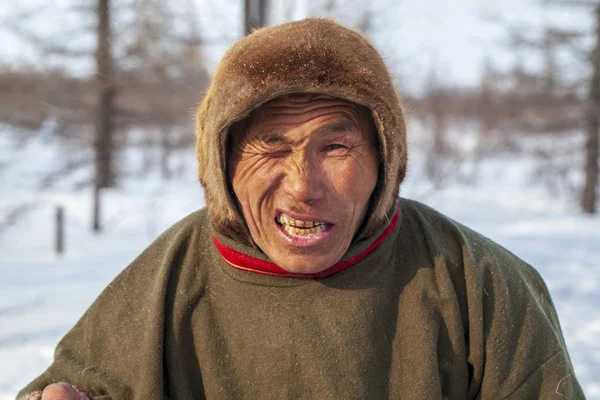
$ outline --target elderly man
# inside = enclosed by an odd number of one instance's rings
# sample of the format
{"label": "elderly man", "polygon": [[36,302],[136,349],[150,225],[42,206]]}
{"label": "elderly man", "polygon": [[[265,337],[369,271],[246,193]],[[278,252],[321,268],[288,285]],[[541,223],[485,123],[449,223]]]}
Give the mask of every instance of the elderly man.
{"label": "elderly man", "polygon": [[173,399],[264,399],[268,398],[363,399],[580,399],[584,397],[573,371],[550,295],[535,270],[495,243],[419,203],[398,198],[399,186],[405,174],[407,159],[405,115],[381,57],[362,36],[331,21],[312,19],[259,30],[235,44],[223,58],[197,115],[197,148],[200,178],[206,194],[207,209],[192,214],[168,230],[113,281],[57,347],[53,365],[21,392],[24,398]]}

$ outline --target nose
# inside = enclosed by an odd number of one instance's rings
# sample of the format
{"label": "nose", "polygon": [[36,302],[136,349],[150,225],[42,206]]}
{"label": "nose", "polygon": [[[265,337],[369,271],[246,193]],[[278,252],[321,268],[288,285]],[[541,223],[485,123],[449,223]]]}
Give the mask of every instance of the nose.
{"label": "nose", "polygon": [[323,198],[325,193],[324,181],[324,177],[318,166],[316,161],[307,157],[290,157],[286,162],[285,175],[282,184],[284,191],[298,202],[312,205]]}

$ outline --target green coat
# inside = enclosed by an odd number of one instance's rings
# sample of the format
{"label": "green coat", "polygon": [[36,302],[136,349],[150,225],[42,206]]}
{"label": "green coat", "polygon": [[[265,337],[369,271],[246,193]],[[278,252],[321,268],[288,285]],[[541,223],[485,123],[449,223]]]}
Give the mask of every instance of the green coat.
{"label": "green coat", "polygon": [[[548,290],[535,270],[492,241],[415,201],[399,200],[399,223],[380,245],[359,262],[334,275],[322,279],[284,278],[235,269],[224,261],[213,242],[213,233],[204,210],[191,214],[164,233],[107,287],[77,324],[57,346],[54,364],[21,392],[29,393],[57,381],[67,381],[100,398],[125,399],[296,399],[301,398],[324,399],[584,399],[584,395],[576,379]],[[218,239],[233,250],[265,259],[256,251],[219,235]],[[345,259],[368,247],[379,235],[353,244]]]}

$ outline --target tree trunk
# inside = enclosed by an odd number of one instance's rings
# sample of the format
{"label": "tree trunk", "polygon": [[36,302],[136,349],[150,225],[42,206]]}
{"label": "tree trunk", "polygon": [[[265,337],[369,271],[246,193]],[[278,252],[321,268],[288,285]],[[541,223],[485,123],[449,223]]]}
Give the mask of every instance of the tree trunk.
{"label": "tree trunk", "polygon": [[165,124],[161,124],[160,128],[161,154],[160,164],[161,166],[161,176],[163,180],[167,180],[171,179],[171,170],[169,165],[169,161],[171,152],[171,128]]}
{"label": "tree trunk", "polygon": [[64,208],[61,206],[56,206],[56,221],[55,244],[55,251],[57,255],[61,256],[64,252]]}
{"label": "tree trunk", "polygon": [[100,218],[101,214],[100,193],[101,189],[95,185],[93,192],[93,213],[92,230],[97,233],[101,231],[102,227]]}
{"label": "tree trunk", "polygon": [[595,27],[596,31],[595,40],[595,46],[591,56],[592,70],[592,75],[589,88],[589,96],[586,113],[587,113],[587,135],[585,151],[585,180],[581,195],[581,205],[584,212],[592,214],[596,212],[597,191],[599,174],[600,144],[599,136],[600,122],[599,118],[600,106],[600,4],[595,7]]}
{"label": "tree trunk", "polygon": [[266,18],[267,0],[245,0],[245,34],[247,35],[251,33],[253,29],[258,28],[264,26],[266,22]]}
{"label": "tree trunk", "polygon": [[95,120],[95,140],[94,144],[95,158],[94,203],[93,230],[97,232],[101,230],[100,217],[100,189],[113,186],[115,182],[113,167],[113,143],[112,136],[113,128],[112,119],[115,90],[112,75],[110,8],[110,0],[98,0],[97,16],[98,20],[96,60],[97,72],[95,77],[97,94],[97,100]]}
{"label": "tree trunk", "polygon": [[111,187],[114,183],[114,175],[112,165],[112,157],[113,147],[112,134],[113,128],[112,124],[113,102],[115,90],[112,75],[111,38],[110,13],[110,0],[98,0],[98,38],[96,57],[97,71],[95,78],[98,97],[98,102],[96,108],[95,130],[96,158],[96,185],[100,188]]}
{"label": "tree trunk", "polygon": [[430,111],[432,119],[432,125],[433,138],[431,148],[427,155],[426,173],[428,177],[436,187],[441,186],[445,177],[447,160],[449,155],[447,140],[447,116],[443,105],[447,103],[447,100],[441,89],[434,89],[431,93],[432,100]]}

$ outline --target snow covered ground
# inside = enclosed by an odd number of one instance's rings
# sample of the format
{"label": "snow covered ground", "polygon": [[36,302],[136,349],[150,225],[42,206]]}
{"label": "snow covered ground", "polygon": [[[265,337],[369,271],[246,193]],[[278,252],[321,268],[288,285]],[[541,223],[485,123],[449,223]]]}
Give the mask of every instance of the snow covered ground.
{"label": "snow covered ground", "polygon": [[[101,236],[90,233],[91,192],[84,185],[90,176],[89,166],[84,163],[78,170],[50,186],[42,184],[49,171],[86,157],[85,152],[67,151],[46,135],[21,143],[10,133],[0,132],[0,217],[20,204],[26,205],[13,225],[0,231],[0,399],[12,399],[21,387],[41,372],[51,361],[54,346],[108,283],[163,230],[171,224],[204,204],[203,195],[195,176],[194,156],[191,149],[175,156],[183,175],[178,180],[167,182],[160,180],[157,171],[144,171],[143,150],[131,150],[124,157],[123,164],[130,175],[123,180],[122,188],[104,193],[105,231]],[[424,159],[417,129],[411,161],[411,172],[402,190],[404,196],[421,200],[465,224],[489,236],[535,266],[547,282],[557,307],[576,373],[589,399],[600,399],[600,218],[585,217],[577,213],[571,199],[560,196],[553,198],[529,177],[533,161],[510,156],[494,157],[475,164],[465,161],[460,168],[472,168],[478,177],[476,185],[467,186],[450,180],[443,188],[433,189],[420,172]],[[66,254],[60,258],[53,253],[53,219],[56,205],[62,205],[66,211]]]}

